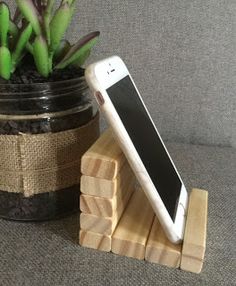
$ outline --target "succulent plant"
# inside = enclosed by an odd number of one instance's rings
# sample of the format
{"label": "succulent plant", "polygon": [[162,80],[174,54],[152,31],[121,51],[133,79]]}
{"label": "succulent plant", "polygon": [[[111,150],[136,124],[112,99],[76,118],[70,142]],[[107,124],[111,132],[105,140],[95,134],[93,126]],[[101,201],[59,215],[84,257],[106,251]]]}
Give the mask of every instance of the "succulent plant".
{"label": "succulent plant", "polygon": [[8,5],[4,2],[0,1],[0,76],[6,80],[10,79],[11,75],[22,62],[23,57],[29,53],[33,56],[36,67],[40,75],[47,77],[52,73],[54,69],[63,69],[70,65],[83,65],[85,61],[89,56],[92,48],[96,43],[100,34],[98,31],[90,33],[82,38],[76,43],[72,45],[66,40],[63,37],[71,21],[76,0],[61,0],[60,6],[53,13],[55,0],[16,0],[17,7],[13,19],[11,17]]}

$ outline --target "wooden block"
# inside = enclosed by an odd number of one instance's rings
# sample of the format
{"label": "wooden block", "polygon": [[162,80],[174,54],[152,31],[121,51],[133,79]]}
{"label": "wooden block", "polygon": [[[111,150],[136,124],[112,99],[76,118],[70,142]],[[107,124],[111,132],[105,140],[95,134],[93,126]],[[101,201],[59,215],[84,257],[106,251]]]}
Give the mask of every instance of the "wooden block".
{"label": "wooden block", "polygon": [[81,193],[94,196],[108,198],[108,199],[112,198],[115,194],[116,190],[115,186],[116,182],[116,179],[110,180],[109,180],[98,178],[93,177],[89,176],[83,175],[81,176],[80,187]]}
{"label": "wooden block", "polygon": [[183,270],[192,272],[196,273],[200,273],[202,268],[206,245],[207,218],[208,206],[208,192],[203,190],[193,189],[190,195],[189,200],[188,212],[187,215],[185,232],[183,244],[181,263],[180,268]]}
{"label": "wooden block", "polygon": [[126,198],[127,194],[133,192],[135,185],[135,180],[132,178],[129,182],[128,180],[126,187],[123,187],[123,189],[117,191],[116,195],[114,195],[112,199],[103,198],[101,197],[93,196],[82,194],[80,197],[80,209],[83,213],[97,215],[95,216],[109,217],[113,217],[117,211],[118,206],[121,206],[124,210],[126,202],[125,196]]}
{"label": "wooden block", "polygon": [[107,252],[111,251],[111,236],[100,234],[82,230],[80,230],[79,239],[79,244],[82,246],[99,250]]}
{"label": "wooden block", "polygon": [[145,258],[148,261],[161,264],[170,267],[178,268],[180,264],[181,255],[181,251],[182,245],[180,244],[177,245],[170,242],[166,236],[157,218],[158,217],[155,217],[146,247]]}
{"label": "wooden block", "polygon": [[81,170],[82,174],[89,176],[110,180],[114,179],[117,175],[120,169],[126,160],[125,156],[116,142],[113,137],[111,129],[106,130],[100,137],[82,157],[81,162]]}
{"label": "wooden block", "polygon": [[112,252],[117,254],[135,258],[140,259],[144,259],[145,251],[145,247],[147,240],[152,224],[154,216],[154,213],[143,191],[139,190],[135,191],[115,231],[112,237]]}
{"label": "wooden block", "polygon": [[103,217],[90,214],[81,213],[80,218],[80,228],[84,230],[93,232],[107,235],[111,235],[114,231],[121,216],[133,192],[133,190],[131,190],[131,191],[127,193],[123,200],[123,203],[118,206],[117,210],[113,216],[114,217]]}
{"label": "wooden block", "polygon": [[81,192],[84,194],[111,199],[115,196],[118,191],[121,192],[126,192],[127,184],[136,180],[132,170],[131,169],[129,165],[126,161],[118,173],[116,178],[112,180],[108,180],[84,175],[82,175],[81,180]]}

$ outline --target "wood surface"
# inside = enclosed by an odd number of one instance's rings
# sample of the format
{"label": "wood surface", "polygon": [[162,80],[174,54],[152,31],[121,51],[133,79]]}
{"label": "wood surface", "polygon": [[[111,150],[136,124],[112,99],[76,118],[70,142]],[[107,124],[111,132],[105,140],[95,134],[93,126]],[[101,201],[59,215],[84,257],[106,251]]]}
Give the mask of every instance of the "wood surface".
{"label": "wood surface", "polygon": [[115,184],[116,186],[116,180],[117,179],[109,180],[98,178],[93,177],[85,175],[83,175],[81,176],[80,187],[81,193],[84,194],[100,197],[111,199],[115,195],[116,189]]}
{"label": "wood surface", "polygon": [[197,189],[193,189],[189,197],[189,203],[184,237],[182,253],[180,268],[183,270],[192,272],[196,273],[200,273],[202,268],[205,252],[206,245],[207,225],[208,201],[208,192],[204,190]]}
{"label": "wood surface", "polygon": [[82,246],[99,250],[107,252],[111,251],[111,236],[106,235],[92,232],[88,231],[80,230],[79,237],[79,244]]}
{"label": "wood surface", "polygon": [[154,217],[154,213],[145,195],[142,190],[136,190],[130,200],[128,205],[112,237],[112,252],[117,254],[135,258],[140,259],[144,259],[145,251],[145,247]]}
{"label": "wood surface", "polygon": [[166,236],[156,216],[155,218],[152,227],[151,232],[148,239],[146,247],[145,258],[148,261],[155,263],[157,263],[170,267],[178,268],[180,265],[181,253],[181,249],[182,245],[180,244],[177,245],[170,242]]}
{"label": "wood surface", "polygon": [[127,194],[128,193],[132,192],[134,188],[134,183],[131,181],[127,183],[127,185],[126,192],[124,192],[118,191],[116,195],[111,199],[107,199],[105,198],[87,195],[83,195],[83,193],[80,197],[80,209],[83,213],[97,215],[97,216],[108,217],[113,217],[117,211],[118,206],[125,208],[126,200],[125,198]]}
{"label": "wood surface", "polygon": [[116,211],[112,217],[103,217],[90,214],[81,213],[80,218],[80,228],[84,230],[93,232],[107,235],[111,235],[114,231],[121,216],[132,194],[134,189],[131,189],[131,191],[127,192],[122,201],[122,204],[119,205]]}
{"label": "wood surface", "polygon": [[100,137],[90,148],[82,157],[81,162],[81,170],[82,174],[93,177],[105,179],[110,180],[114,179],[117,175],[122,166],[126,160],[125,156],[119,146],[113,138],[111,129],[107,129]]}
{"label": "wood surface", "polygon": [[80,218],[81,227],[79,241],[82,246],[88,247],[105,251],[111,251],[117,254],[140,259],[145,259],[148,261],[161,264],[170,267],[179,267],[183,270],[196,273],[200,273],[202,269],[206,246],[207,224],[208,200],[208,192],[198,189],[193,189],[189,197],[189,202],[183,244],[175,245],[168,240],[145,195],[141,190],[133,192],[133,187],[129,193],[129,183],[132,188],[135,181],[135,177],[122,151],[119,146],[113,138],[111,129],[108,129],[84,155],[81,164],[82,173],[81,182],[81,191],[83,194],[80,201],[80,207],[83,212]]}
{"label": "wood surface", "polygon": [[132,170],[131,169],[127,161],[122,165],[122,167],[113,180],[102,179],[84,175],[82,175],[81,180],[81,191],[83,194],[110,199],[112,199],[117,193],[118,192],[125,193],[128,185],[132,183],[136,180]]}

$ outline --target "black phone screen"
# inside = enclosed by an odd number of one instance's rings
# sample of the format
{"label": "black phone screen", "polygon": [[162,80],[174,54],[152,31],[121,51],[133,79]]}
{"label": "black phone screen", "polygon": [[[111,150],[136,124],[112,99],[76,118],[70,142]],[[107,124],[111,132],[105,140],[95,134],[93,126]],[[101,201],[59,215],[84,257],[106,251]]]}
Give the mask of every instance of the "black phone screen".
{"label": "black phone screen", "polygon": [[123,124],[147,171],[161,198],[173,221],[174,221],[182,184],[178,175],[176,172],[168,154],[153,124],[150,119],[150,117],[146,111],[144,106],[129,76],[127,76],[106,90]]}

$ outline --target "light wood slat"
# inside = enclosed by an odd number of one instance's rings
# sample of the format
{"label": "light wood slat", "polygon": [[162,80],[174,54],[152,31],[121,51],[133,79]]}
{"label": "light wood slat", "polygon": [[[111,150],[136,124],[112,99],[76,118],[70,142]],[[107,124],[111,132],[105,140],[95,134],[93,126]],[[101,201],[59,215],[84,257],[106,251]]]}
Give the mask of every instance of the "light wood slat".
{"label": "light wood slat", "polygon": [[[117,254],[142,259],[152,262],[157,263],[171,267],[179,267],[183,270],[196,273],[200,273],[202,268],[205,253],[206,243],[208,200],[208,192],[198,189],[193,189],[189,197],[189,202],[184,239],[181,253],[181,245],[176,245],[169,242],[162,229],[149,203],[144,194],[140,191],[136,191],[130,199],[130,195],[127,191],[127,184],[135,177],[128,164],[124,155],[119,146],[113,138],[111,130],[109,128],[83,156],[81,169],[83,174],[81,178],[82,204],[81,209],[89,214],[82,213],[80,221],[81,225],[80,237],[81,245],[105,251],[112,251]],[[127,194],[126,198],[129,203],[126,207],[119,202],[121,196],[123,199],[123,193]],[[95,201],[91,196],[99,196]],[[96,213],[97,215],[90,214]]]}
{"label": "light wood slat", "polygon": [[92,231],[93,232],[107,235],[111,235],[115,229],[120,218],[133,192],[133,190],[131,190],[131,191],[127,193],[123,200],[123,203],[118,206],[117,210],[114,214],[113,217],[103,217],[90,214],[81,213],[80,218],[80,225],[81,229],[88,231]]}
{"label": "light wood slat", "polygon": [[116,191],[116,179],[110,180],[103,179],[99,178],[92,177],[90,176],[82,175],[80,185],[81,193],[93,196],[101,197],[110,199],[111,198],[115,195]]}
{"label": "light wood slat", "polygon": [[135,258],[140,259],[144,259],[145,251],[145,247],[152,224],[154,217],[154,213],[143,191],[139,190],[135,191],[114,233],[112,237],[112,252],[117,254]]}
{"label": "light wood slat", "polygon": [[192,272],[196,273],[200,273],[202,268],[205,252],[206,245],[207,225],[208,201],[208,192],[204,190],[197,189],[193,189],[190,195],[189,200],[188,212],[187,215],[185,232],[183,244],[181,263],[180,268],[183,270]]}
{"label": "light wood slat", "polygon": [[116,195],[118,191],[123,193],[126,192],[127,184],[128,184],[136,180],[132,170],[131,169],[129,165],[126,161],[118,173],[116,178],[112,180],[108,180],[84,175],[82,175],[81,180],[81,192],[84,194],[89,195],[111,199]]}
{"label": "light wood slat", "polygon": [[146,247],[145,255],[145,259],[150,262],[157,263],[170,267],[178,268],[180,264],[181,254],[181,249],[182,245],[180,244],[177,245],[170,242],[166,236],[157,218],[158,217],[155,217]]}
{"label": "light wood slat", "polygon": [[103,251],[107,252],[111,251],[111,236],[105,235],[87,231],[81,230],[80,229],[79,240],[79,244],[82,246],[86,247]]}
{"label": "light wood slat", "polygon": [[107,129],[100,137],[90,148],[82,157],[81,162],[81,173],[88,176],[95,177],[110,180],[114,179],[117,175],[122,166],[126,160],[124,155],[119,146],[113,138],[111,129]]}
{"label": "light wood slat", "polygon": [[127,182],[126,188],[123,188],[123,190],[118,190],[116,194],[112,199],[108,199],[100,197],[87,195],[82,194],[80,197],[80,209],[83,213],[97,215],[97,216],[108,217],[113,217],[117,211],[118,206],[121,206],[124,210],[124,204],[126,203],[125,198],[126,195],[134,190],[134,180],[131,179],[131,180]]}

